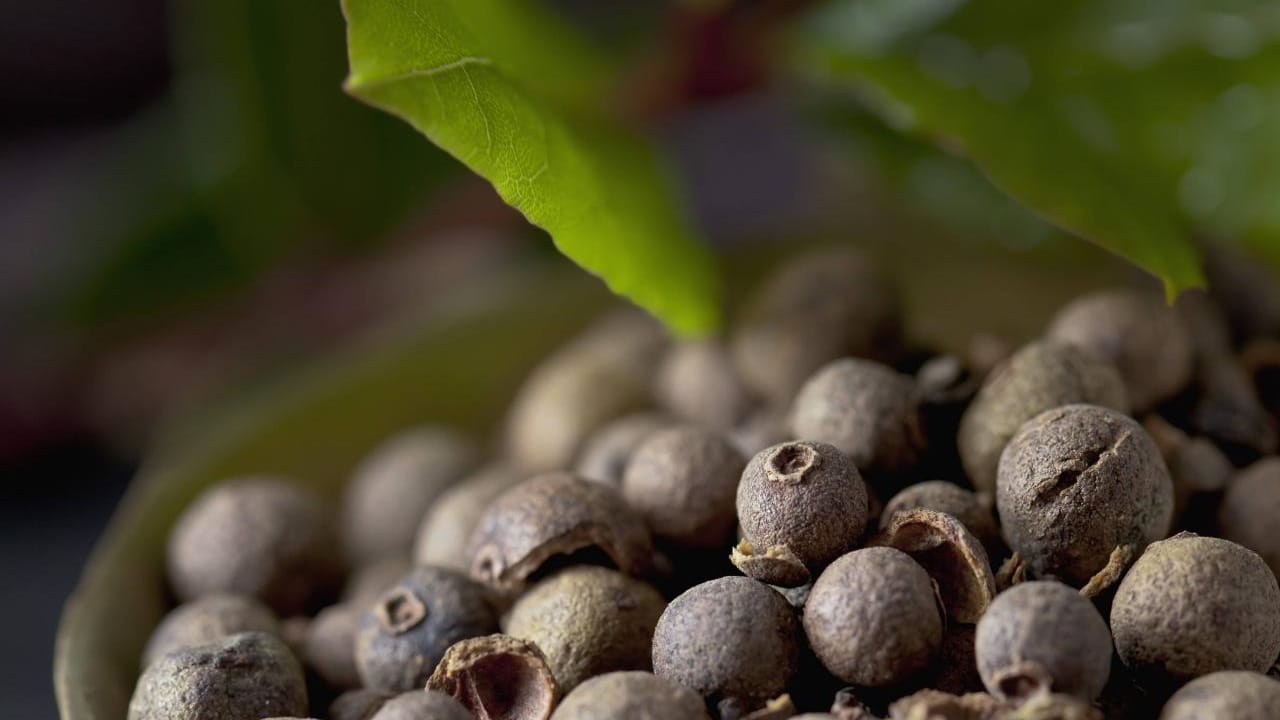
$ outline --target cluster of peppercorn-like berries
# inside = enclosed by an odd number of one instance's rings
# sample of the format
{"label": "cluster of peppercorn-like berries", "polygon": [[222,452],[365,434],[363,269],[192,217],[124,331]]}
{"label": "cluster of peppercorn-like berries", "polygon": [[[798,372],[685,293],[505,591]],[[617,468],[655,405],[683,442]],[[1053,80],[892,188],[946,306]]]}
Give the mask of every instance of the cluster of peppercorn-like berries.
{"label": "cluster of peppercorn-like berries", "polygon": [[168,578],[178,601],[147,643],[129,720],[254,720],[312,715],[340,720],[862,719],[1119,718],[1280,718],[1280,682],[1268,676],[1280,653],[1280,459],[1275,458],[1280,323],[1270,288],[1236,284],[1225,303],[1205,293],[1185,295],[1174,308],[1142,290],[1098,291],[1063,307],[1042,336],[1016,348],[991,335],[976,335],[968,353],[934,354],[911,348],[892,285],[856,252],[829,249],[788,264],[741,309],[729,340],[671,341],[651,321],[624,311],[598,322],[535,369],[514,401],[497,450],[487,459],[471,440],[439,426],[414,429],[384,442],[356,469],[336,510],[303,487],[275,477],[240,477],[212,487],[189,506],[168,537]]}

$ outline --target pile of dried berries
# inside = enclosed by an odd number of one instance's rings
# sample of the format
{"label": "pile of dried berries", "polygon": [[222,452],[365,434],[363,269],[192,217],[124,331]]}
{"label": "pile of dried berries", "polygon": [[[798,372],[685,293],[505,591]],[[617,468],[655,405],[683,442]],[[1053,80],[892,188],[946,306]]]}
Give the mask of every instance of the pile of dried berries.
{"label": "pile of dried berries", "polygon": [[514,399],[498,450],[486,459],[476,442],[441,426],[412,429],[374,449],[354,473],[337,509],[299,485],[273,477],[232,478],[192,502],[170,533],[166,567],[179,604],[156,628],[144,652],[129,720],[254,720],[291,717],[373,720],[783,719],[1280,718],[1280,682],[1270,676],[1280,654],[1280,467],[1274,414],[1280,318],[1260,315],[1275,287],[1234,285],[1229,303],[1202,292],[1186,293],[1173,308],[1142,290],[1087,294],[1061,310],[1041,337],[1017,348],[980,334],[968,354],[935,354],[910,346],[893,286],[856,252],[828,249],[785,266],[744,306],[729,340],[674,341],[637,313],[611,314],[544,361]]}

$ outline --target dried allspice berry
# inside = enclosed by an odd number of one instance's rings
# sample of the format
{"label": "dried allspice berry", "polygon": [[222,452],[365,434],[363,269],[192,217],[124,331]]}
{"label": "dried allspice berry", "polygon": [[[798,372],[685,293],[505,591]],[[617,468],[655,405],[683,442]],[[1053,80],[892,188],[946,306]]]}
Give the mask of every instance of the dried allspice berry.
{"label": "dried allspice berry", "polygon": [[359,687],[361,683],[356,666],[354,652],[355,639],[362,611],[359,607],[347,604],[337,604],[325,608],[308,624],[301,651],[301,657],[307,667],[315,671],[331,688],[343,690]]}
{"label": "dried allspice berry", "polygon": [[735,698],[761,703],[782,693],[798,667],[800,640],[794,611],[783,597],[767,585],[747,577],[724,577],[697,585],[672,600],[659,620],[653,639],[653,665],[655,674],[694,690],[712,702]]}
{"label": "dried allspice berry", "polygon": [[590,677],[614,671],[651,669],[652,637],[658,620],[666,606],[665,599],[651,585],[610,569],[594,566],[577,566],[568,568],[536,584],[517,600],[505,618],[504,629],[508,635],[535,643],[544,654],[562,690],[569,691]]}
{"label": "dried allspice berry", "polygon": [[451,569],[423,566],[414,569],[363,614],[355,640],[355,660],[360,679],[367,688],[402,692],[422,687],[450,645],[461,640],[494,632],[497,628],[497,620],[486,596],[484,588],[460,573]]}
{"label": "dried allspice berry", "polygon": [[492,502],[480,519],[469,542],[470,572],[472,577],[504,591],[522,587],[526,580],[553,557],[584,551],[600,551],[621,571],[633,575],[642,575],[649,571],[652,561],[652,545],[642,517],[633,510],[615,489],[568,473],[556,472],[533,477],[509,489]]}
{"label": "dried allspice berry", "polygon": [[1017,585],[998,595],[978,623],[975,645],[977,666],[987,690],[1000,698],[1023,700],[1038,694],[1053,693],[1070,694],[1091,702],[1100,695],[1108,679],[1112,651],[1111,636],[1106,623],[1093,604],[1071,587],[1055,581],[1033,581]]}
{"label": "dried allspice berry", "polygon": [[1171,696],[1161,711],[1159,720],[1209,720],[1213,719],[1248,720],[1273,720],[1280,711],[1280,681],[1259,673],[1244,671],[1218,671],[1192,680]]}
{"label": "dried allspice berry", "polygon": [[142,664],[144,668],[165,654],[176,649],[209,644],[235,634],[246,632],[262,632],[279,636],[281,631],[279,623],[271,610],[253,598],[236,595],[209,595],[178,606],[164,617],[152,633],[143,651]]}
{"label": "dried allspice berry", "polygon": [[308,711],[306,688],[302,668],[281,640],[267,633],[250,632],[233,635],[211,644],[179,649],[163,656],[149,666],[140,677],[129,705],[128,720],[171,720],[175,718],[207,718],[211,720],[256,720],[265,716],[306,716]]}
{"label": "dried allspice berry", "polygon": [[1096,292],[1080,297],[1063,307],[1053,319],[1046,334],[1049,339],[1078,347],[1114,364],[1124,381],[1134,410],[1140,412],[1151,408],[1181,391],[1192,378],[1193,354],[1190,335],[1177,314],[1159,295],[1131,289],[1114,289]]}
{"label": "dried allspice berry", "polygon": [[346,551],[353,564],[363,564],[389,556],[409,556],[422,516],[437,498],[474,466],[477,452],[471,441],[463,435],[442,427],[420,427],[395,435],[375,448],[358,466],[347,485],[342,505],[341,534]]}
{"label": "dried allspice berry", "polygon": [[755,403],[751,393],[738,375],[726,347],[718,340],[702,339],[681,341],[671,345],[659,366],[655,380],[654,394],[657,404],[678,418],[722,431],[728,431],[744,419]]}
{"label": "dried allspice berry", "polygon": [[943,512],[956,518],[981,542],[990,559],[995,559],[1002,548],[999,528],[994,514],[992,497],[984,496],[947,481],[935,480],[909,485],[891,498],[885,505],[880,517],[880,525],[887,528],[893,515],[897,512],[919,508]]}
{"label": "dried allspice berry", "polygon": [[1000,520],[1010,547],[1027,563],[1033,576],[1053,576],[1077,587],[1087,587],[1091,594],[1110,585],[1148,543],[1163,538],[1169,531],[1173,509],[1173,486],[1157,445],[1137,422],[1113,410],[1091,405],[1068,405],[1043,412],[1024,424],[1005,449],[1000,459],[997,504]]}
{"label": "dried allspice berry", "polygon": [[857,685],[876,687],[897,684],[926,669],[937,654],[942,642],[943,620],[931,579],[924,569],[906,554],[893,548],[877,547],[854,551],[843,556],[827,567],[815,582],[804,609],[803,626],[810,645],[824,667],[843,681]]}
{"label": "dried allspice berry", "polygon": [[512,468],[501,463],[483,468],[446,491],[432,504],[422,519],[415,542],[413,558],[415,564],[451,567],[465,571],[469,570],[467,553],[470,536],[489,504],[501,494],[526,478]]}
{"label": "dried allspice berry", "polygon": [[866,527],[868,506],[866,489],[859,472],[851,460],[832,444],[804,441],[794,441],[776,445],[755,455],[744,470],[737,488],[737,511],[743,539],[731,556],[734,564],[747,575],[768,583],[790,587],[806,583],[829,563],[855,546]]}
{"label": "dried allspice berry", "polygon": [[179,599],[190,600],[210,594],[237,594],[255,597],[283,616],[305,611],[336,589],[343,575],[329,507],[321,499],[290,481],[264,477],[249,477],[224,482],[205,491],[183,512],[169,537],[167,557],[169,578]]}
{"label": "dried allspice berry", "polygon": [[395,697],[395,693],[364,688],[344,692],[336,698],[329,704],[328,720],[368,720],[390,699]]}
{"label": "dried allspice berry", "polygon": [[958,447],[966,475],[977,491],[995,494],[999,457],[1007,443],[1024,423],[1040,413],[1058,406],[1075,403],[1089,403],[1127,412],[1129,403],[1123,381],[1113,365],[1076,348],[1048,341],[1036,341],[1025,346],[1000,365],[988,377],[961,419],[957,439]]}
{"label": "dried allspice berry", "polygon": [[996,592],[995,580],[985,551],[977,538],[954,517],[945,513],[922,508],[895,513],[877,535],[869,541],[867,545],[890,547],[903,551],[923,567],[935,583],[947,614],[960,623],[975,623],[983,615]]}
{"label": "dried allspice berry", "polygon": [[912,378],[874,361],[844,357],[826,364],[804,383],[795,397],[790,416],[791,430],[796,437],[830,443],[849,456],[860,470],[869,474],[898,475],[908,470],[915,464],[923,444],[917,414],[915,384]]}
{"label": "dried allspice berry", "polygon": [[1222,539],[1183,533],[1149,546],[1120,583],[1112,603],[1110,619],[1116,649],[1123,663],[1137,671],[1185,680],[1220,670],[1247,670],[1264,673],[1280,654],[1280,591],[1275,577],[1260,556],[1241,545]]}
{"label": "dried allspice berry", "polygon": [[652,433],[671,426],[674,420],[662,414],[647,411],[629,414],[616,419],[600,427],[585,440],[575,466],[575,472],[584,478],[605,483],[615,487],[621,487],[626,466],[635,450]]}
{"label": "dried allspice berry", "polygon": [[402,693],[385,701],[368,720],[475,720],[463,705],[453,698],[443,693],[420,689]]}
{"label": "dried allspice berry", "polygon": [[450,647],[427,683],[427,689],[454,697],[477,720],[548,720],[560,696],[560,690],[542,652],[532,643],[501,634],[495,634],[461,641]]}
{"label": "dried allspice berry", "polygon": [[1280,534],[1277,530],[1277,522],[1280,518],[1280,458],[1270,457],[1258,461],[1236,474],[1229,484],[1219,510],[1219,524],[1223,537],[1257,552],[1276,575],[1280,578]]}
{"label": "dried allspice berry", "polygon": [[661,430],[649,436],[634,452],[624,474],[622,491],[627,503],[642,515],[655,537],[681,548],[715,548],[725,546],[732,535],[735,518],[735,495],[745,461],[740,452],[724,436],[710,429],[694,426],[681,426]]}
{"label": "dried allspice berry", "polygon": [[603,674],[587,680],[566,695],[552,715],[552,720],[701,720],[709,720],[702,697],[690,689],[647,672],[629,671]]}

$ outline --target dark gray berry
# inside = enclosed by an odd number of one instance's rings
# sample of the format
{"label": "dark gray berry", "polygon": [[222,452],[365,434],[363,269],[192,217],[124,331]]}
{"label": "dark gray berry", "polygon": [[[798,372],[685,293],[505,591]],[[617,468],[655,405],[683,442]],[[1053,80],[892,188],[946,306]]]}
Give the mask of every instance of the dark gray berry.
{"label": "dark gray berry", "polygon": [[142,665],[146,667],[163,655],[176,649],[209,644],[235,634],[254,631],[280,636],[280,625],[271,610],[253,598],[235,595],[210,595],[181,605],[167,613],[152,633],[143,652]]}
{"label": "dark gray berry", "polygon": [[129,706],[128,720],[171,720],[175,718],[198,718],[202,720],[254,720],[274,716],[307,716],[308,708],[305,681],[301,667],[281,640],[267,633],[249,632],[231,636],[210,644],[179,649],[161,657],[147,668],[139,679]]}
{"label": "dark gray berry", "polygon": [[799,653],[798,625],[792,608],[782,596],[763,583],[744,577],[724,577],[697,585],[672,600],[658,622],[653,639],[653,665],[655,674],[689,688],[712,701],[734,698],[763,701],[781,693],[797,669]]}
{"label": "dark gray berry", "polygon": [[832,444],[850,457],[863,473],[902,474],[915,464],[923,443],[918,424],[914,380],[870,359],[843,358],[826,364],[804,383],[795,397],[790,418],[792,432],[796,437]]}
{"label": "dark gray berry", "polygon": [[1236,474],[1229,485],[1220,507],[1219,522],[1223,537],[1257,552],[1276,575],[1280,578],[1280,534],[1277,530],[1277,522],[1280,518],[1280,458],[1270,457],[1258,461]]}
{"label": "dark gray berry", "polygon": [[682,426],[658,431],[649,436],[634,452],[625,471],[622,490],[628,504],[642,515],[655,537],[684,548],[716,548],[726,545],[732,533],[735,517],[734,503],[738,482],[746,461],[736,448],[717,432],[702,427]]}
{"label": "dark gray berry", "polygon": [[1193,355],[1190,336],[1176,313],[1159,296],[1129,289],[1100,291],[1080,297],[1061,309],[1050,324],[1046,337],[1082,349],[1110,362],[1116,367],[1125,383],[1133,410],[1141,412],[1178,393],[1192,379]]}
{"label": "dark gray berry", "polygon": [[650,434],[673,425],[672,419],[664,415],[652,412],[639,412],[620,417],[600,427],[585,440],[575,467],[575,472],[585,478],[602,482],[615,487],[621,486],[626,466],[635,450]]}
{"label": "dark gray berry", "polygon": [[1275,577],[1258,554],[1227,540],[1183,533],[1149,546],[1121,581],[1112,603],[1110,619],[1116,649],[1123,663],[1137,671],[1159,673],[1183,680],[1222,670],[1267,671],[1280,653],[1280,591]]}
{"label": "dark gray berry", "polygon": [[1000,519],[1008,544],[1028,564],[1033,576],[1053,576],[1077,587],[1088,585],[1105,570],[1112,576],[1111,562],[1131,562],[1148,543],[1164,537],[1169,532],[1173,510],[1173,485],[1155,442],[1137,422],[1113,410],[1091,405],[1068,405],[1043,412],[1024,424],[1005,449],[1000,459],[997,504]]}
{"label": "dark gray berry", "polygon": [[630,671],[609,673],[592,678],[579,685],[563,699],[552,715],[552,720],[688,720],[710,720],[701,697],[690,689],[647,672]]}
{"label": "dark gray berry", "polygon": [[1202,676],[1188,683],[1170,697],[1160,713],[1160,720],[1209,720],[1213,719],[1248,720],[1273,720],[1280,711],[1280,681],[1258,673],[1243,671],[1219,671]]}
{"label": "dark gray berry", "polygon": [[476,718],[514,720],[548,720],[560,696],[560,690],[543,654],[535,644],[505,635],[495,634],[461,641],[450,647],[427,683],[429,690],[452,696]]}
{"label": "dark gray berry", "polygon": [[360,678],[366,687],[401,692],[422,687],[449,646],[460,640],[494,632],[498,624],[483,588],[460,573],[451,569],[423,566],[414,569],[364,613],[355,639],[355,661]]}
{"label": "dark gray berry", "polygon": [[535,643],[544,654],[561,688],[568,692],[590,677],[614,671],[651,669],[653,629],[667,604],[658,591],[648,584],[612,570],[596,566],[576,566],[564,570],[534,585],[513,605],[504,622],[505,633]]}
{"label": "dark gray berry", "polygon": [[997,596],[978,623],[975,648],[977,666],[988,691],[1001,698],[1022,699],[1041,693],[1065,693],[1090,701],[1100,695],[1108,679],[1112,648],[1109,628],[1093,604],[1069,586],[1053,581],[1034,581],[1016,585]]}
{"label": "dark gray berry", "polygon": [[354,564],[363,564],[389,556],[408,556],[412,550],[414,538],[424,513],[439,496],[475,465],[476,451],[470,440],[455,432],[441,427],[421,427],[393,436],[374,449],[358,466],[347,485],[342,506],[341,529],[345,549]]}
{"label": "dark gray berry", "polygon": [[169,538],[167,559],[170,581],[180,599],[189,600],[212,594],[238,594],[258,598],[282,616],[305,611],[338,587],[342,571],[330,510],[321,499],[295,484],[274,478],[250,477],[225,482],[205,491],[182,513]]}
{"label": "dark gray berry", "polygon": [[1051,408],[1073,403],[1088,403],[1127,412],[1129,405],[1123,380],[1111,364],[1073,347],[1047,341],[1036,341],[1025,346],[999,366],[988,377],[961,419],[957,440],[958,448],[966,475],[977,491],[995,494],[998,462],[1005,445],[1026,421]]}
{"label": "dark gray berry", "polygon": [[468,571],[469,567],[467,552],[471,534],[488,506],[495,498],[526,478],[510,467],[499,463],[482,469],[445,491],[432,505],[422,518],[415,543],[413,558],[416,565],[434,565]]}
{"label": "dark gray berry", "polygon": [[611,487],[563,472],[538,475],[507,490],[492,502],[480,519],[469,542],[470,572],[472,577],[501,590],[517,589],[552,557],[588,550],[600,550],[619,570],[632,575],[642,575],[650,570],[652,559],[652,545],[642,517]]}
{"label": "dark gray berry", "polygon": [[473,716],[455,699],[439,692],[426,691],[420,689],[402,693],[384,702],[368,720],[473,720]]}
{"label": "dark gray berry", "polygon": [[929,575],[905,553],[892,548],[878,547],[859,550],[846,554],[827,567],[815,582],[804,609],[803,625],[811,647],[825,668],[845,682],[872,687],[891,685],[907,679],[927,668],[938,652],[942,641],[943,620]]}
{"label": "dark gray berry", "polygon": [[[745,573],[765,582],[790,586],[806,582],[829,563],[855,546],[867,524],[867,493],[860,474],[851,460],[832,444],[794,440],[767,448],[754,456],[743,472],[737,490],[737,512],[744,541],[734,552],[734,563]],[[753,565],[750,559],[760,554],[781,554],[783,549],[803,565],[801,583],[785,582],[789,579],[768,571],[767,566]]]}

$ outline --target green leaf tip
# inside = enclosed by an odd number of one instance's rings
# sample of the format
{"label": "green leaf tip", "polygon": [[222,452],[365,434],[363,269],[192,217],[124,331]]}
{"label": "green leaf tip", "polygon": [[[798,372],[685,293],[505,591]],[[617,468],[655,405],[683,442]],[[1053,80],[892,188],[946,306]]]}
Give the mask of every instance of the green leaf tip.
{"label": "green leaf tip", "polygon": [[501,197],[534,224],[549,232],[558,250],[612,288],[663,320],[679,335],[696,335],[714,331],[720,324],[719,287],[712,254],[700,243],[679,205],[658,152],[640,135],[598,113],[601,68],[610,65],[567,28],[529,3],[507,0],[344,0],[350,67],[345,89],[360,100],[400,117],[493,185]]}

